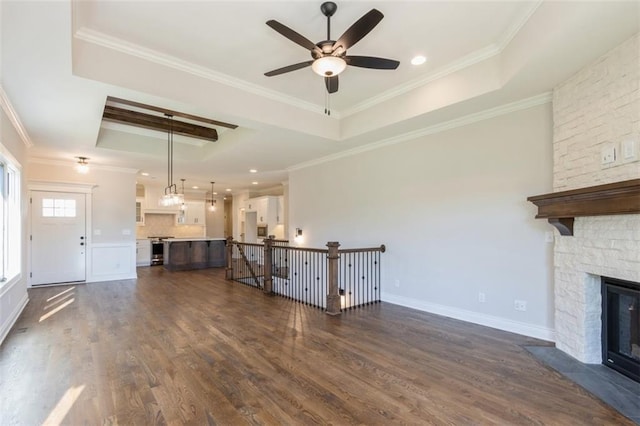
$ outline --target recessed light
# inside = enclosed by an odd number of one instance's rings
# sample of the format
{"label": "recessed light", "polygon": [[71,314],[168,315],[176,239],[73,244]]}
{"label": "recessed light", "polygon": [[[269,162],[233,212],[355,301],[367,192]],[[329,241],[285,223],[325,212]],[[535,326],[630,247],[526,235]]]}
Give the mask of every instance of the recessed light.
{"label": "recessed light", "polygon": [[257,170],[255,169],[250,169],[249,172],[252,173],[257,173]]}
{"label": "recessed light", "polygon": [[149,173],[146,172],[142,172],[141,175],[144,176],[149,176]]}
{"label": "recessed light", "polygon": [[257,181],[253,181],[252,183],[253,185],[257,185],[259,183]]}
{"label": "recessed light", "polygon": [[197,186],[192,186],[192,189],[199,189],[199,187]]}
{"label": "recessed light", "polygon": [[213,192],[213,195],[218,195],[218,193],[217,192]]}
{"label": "recessed light", "polygon": [[425,63],[427,58],[421,55],[418,55],[411,59],[411,64],[414,65],[421,65]]}
{"label": "recessed light", "polygon": [[231,192],[231,189],[229,188],[226,189],[227,192]]}

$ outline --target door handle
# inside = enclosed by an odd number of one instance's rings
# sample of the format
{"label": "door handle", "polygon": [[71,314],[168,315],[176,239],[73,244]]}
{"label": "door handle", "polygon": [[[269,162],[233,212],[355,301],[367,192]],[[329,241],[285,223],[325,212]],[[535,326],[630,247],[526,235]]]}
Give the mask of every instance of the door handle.
{"label": "door handle", "polygon": [[83,246],[84,246],[84,242],[81,242],[80,245]]}

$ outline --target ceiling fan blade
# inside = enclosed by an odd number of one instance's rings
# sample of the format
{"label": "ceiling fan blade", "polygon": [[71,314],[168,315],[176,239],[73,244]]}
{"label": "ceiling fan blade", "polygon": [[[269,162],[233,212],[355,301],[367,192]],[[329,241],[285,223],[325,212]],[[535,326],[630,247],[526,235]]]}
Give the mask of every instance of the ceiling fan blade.
{"label": "ceiling fan blade", "polygon": [[304,68],[309,66],[315,61],[311,60],[308,60],[310,61],[307,61],[287,66],[274,70],[265,73],[264,75],[268,77],[274,76],[293,71]]}
{"label": "ceiling fan blade", "polygon": [[339,82],[338,80],[338,76],[334,76],[332,77],[325,77],[325,83],[328,93],[334,93],[338,91]]}
{"label": "ceiling fan blade", "polygon": [[308,50],[312,51],[314,50],[321,54],[322,52],[315,44],[306,38],[290,28],[274,20],[270,20],[265,23],[279,33],[290,40]]}
{"label": "ceiling fan blade", "polygon": [[340,53],[345,51],[354,45],[370,32],[382,19],[384,16],[381,12],[376,9],[373,9],[364,15],[350,27],[343,34],[333,45],[333,53]]}
{"label": "ceiling fan blade", "polygon": [[399,66],[400,62],[395,60],[383,58],[364,56],[346,56],[342,59],[344,59],[348,65],[365,68],[376,69],[387,69],[391,70],[395,69]]}

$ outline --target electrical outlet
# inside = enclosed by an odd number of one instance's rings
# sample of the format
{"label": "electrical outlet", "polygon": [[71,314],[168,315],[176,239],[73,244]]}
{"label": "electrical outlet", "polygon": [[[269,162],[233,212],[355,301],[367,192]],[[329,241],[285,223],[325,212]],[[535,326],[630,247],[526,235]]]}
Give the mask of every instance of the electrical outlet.
{"label": "electrical outlet", "polygon": [[515,300],[514,303],[514,309],[518,311],[526,311],[527,309],[527,302],[522,300]]}
{"label": "electrical outlet", "polygon": [[479,292],[478,295],[478,302],[481,303],[485,303],[486,301],[486,296],[484,292]]}
{"label": "electrical outlet", "polygon": [[401,287],[400,286],[400,280],[396,279],[394,282],[394,286],[397,288]]}
{"label": "electrical outlet", "polygon": [[554,240],[554,235],[553,231],[549,231],[545,232],[545,242],[550,243],[552,243]]}
{"label": "electrical outlet", "polygon": [[608,145],[604,147],[603,147],[601,151],[601,163],[604,167],[604,165],[608,165],[615,162],[616,158],[616,150],[614,145]]}

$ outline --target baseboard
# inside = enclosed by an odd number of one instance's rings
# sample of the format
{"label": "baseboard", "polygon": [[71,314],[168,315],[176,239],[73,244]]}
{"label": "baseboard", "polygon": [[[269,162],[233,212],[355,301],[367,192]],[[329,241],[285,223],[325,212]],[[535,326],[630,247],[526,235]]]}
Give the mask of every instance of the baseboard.
{"label": "baseboard", "polygon": [[7,319],[0,330],[0,346],[4,340],[13,326],[16,322],[29,301],[28,295],[26,291],[21,301],[15,308],[11,314]]}
{"label": "baseboard", "polygon": [[93,283],[113,281],[126,280],[133,279],[137,279],[137,273],[134,271],[133,273],[115,274],[110,274],[112,275],[107,274],[98,276],[94,276],[89,280],[85,281],[88,283]]}
{"label": "baseboard", "polygon": [[555,342],[555,331],[552,329],[499,317],[438,304],[431,303],[395,295],[382,293],[382,301],[452,318],[522,335],[552,342]]}

